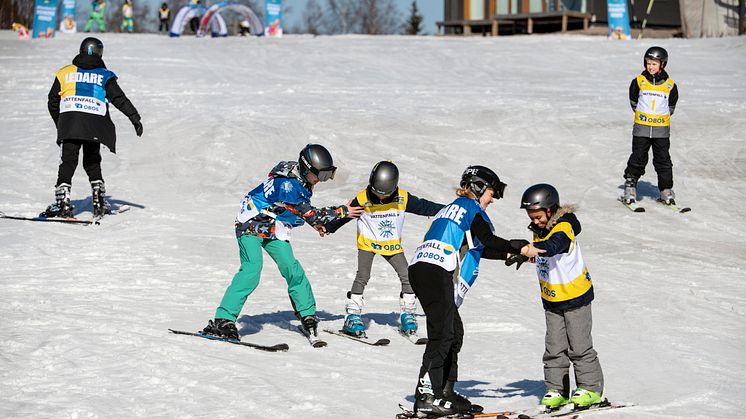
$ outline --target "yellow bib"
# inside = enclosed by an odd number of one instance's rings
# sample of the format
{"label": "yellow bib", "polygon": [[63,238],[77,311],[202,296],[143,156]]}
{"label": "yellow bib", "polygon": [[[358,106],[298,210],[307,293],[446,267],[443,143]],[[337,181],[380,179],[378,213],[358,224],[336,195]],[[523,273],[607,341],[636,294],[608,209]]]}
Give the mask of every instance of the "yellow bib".
{"label": "yellow bib", "polygon": [[383,255],[391,255],[400,253],[404,251],[401,245],[401,235],[403,227],[405,212],[409,195],[407,191],[399,189],[397,199],[387,204],[373,204],[368,200],[366,189],[357,194],[356,198],[359,204],[366,209],[357,221],[357,244],[359,249],[368,251]]}
{"label": "yellow bib", "polygon": [[637,83],[640,90],[637,106],[635,110],[635,123],[647,126],[670,126],[670,110],[668,102],[670,93],[674,85],[674,81],[669,78],[663,84],[657,85],[652,84],[642,75],[637,76]]}

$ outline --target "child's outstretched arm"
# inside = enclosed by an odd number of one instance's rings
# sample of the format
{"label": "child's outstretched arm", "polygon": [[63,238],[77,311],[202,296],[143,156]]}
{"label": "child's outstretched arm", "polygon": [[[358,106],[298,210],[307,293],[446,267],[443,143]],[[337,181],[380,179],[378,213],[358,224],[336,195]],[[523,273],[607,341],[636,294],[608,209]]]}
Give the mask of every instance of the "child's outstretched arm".
{"label": "child's outstretched arm", "polygon": [[365,208],[358,206],[352,206],[350,201],[345,205],[320,208],[313,207],[307,200],[298,204],[286,204],[285,208],[292,213],[304,219],[309,224],[313,226],[320,225],[324,225],[334,220],[346,218],[358,218],[362,213]]}
{"label": "child's outstretched arm", "polygon": [[[352,220],[352,217],[341,218],[335,219],[323,225],[324,230],[324,234],[331,234],[335,232],[340,228]],[[360,205],[356,197],[350,201],[349,204],[354,207],[359,207]]]}
{"label": "child's outstretched arm", "polygon": [[470,227],[471,232],[485,247],[482,257],[488,259],[496,259],[505,260],[509,254],[516,253],[520,253],[524,249],[531,244],[526,240],[521,239],[507,240],[493,234],[489,224],[483,219],[481,215],[476,215]]}

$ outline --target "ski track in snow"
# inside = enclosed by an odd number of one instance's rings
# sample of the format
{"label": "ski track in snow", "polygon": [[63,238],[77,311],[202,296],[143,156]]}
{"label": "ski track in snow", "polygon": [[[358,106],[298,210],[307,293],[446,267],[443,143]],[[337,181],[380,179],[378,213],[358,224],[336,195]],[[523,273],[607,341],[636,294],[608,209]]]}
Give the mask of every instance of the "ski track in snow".
{"label": "ski track in snow", "polygon": [[[740,288],[746,272],[746,209],[740,204],[746,192],[746,89],[746,46],[743,38],[611,42],[600,37],[544,36],[467,39],[426,37],[286,37],[282,39],[170,39],[158,36],[104,34],[105,61],[143,117],[145,135],[139,140],[126,117],[112,107],[112,117],[118,129],[118,155],[103,151],[103,171],[113,202],[129,204],[133,209],[90,227],[0,220],[0,417],[126,417],[391,418],[400,403],[410,403],[423,350],[396,335],[399,282],[386,262],[377,258],[366,294],[369,336],[391,338],[388,348],[369,347],[330,335],[327,348],[313,349],[297,331],[285,284],[271,260],[266,258],[260,286],[247,302],[237,324],[246,342],[291,345],[287,353],[270,353],[167,333],[167,329],[199,330],[209,320],[239,262],[231,224],[242,195],[261,181],[276,161],[294,159],[304,143],[319,142],[331,149],[339,169],[336,180],[318,186],[313,202],[319,206],[343,204],[365,185],[371,166],[381,159],[393,159],[401,168],[401,185],[419,197],[449,203],[461,172],[468,164],[488,164],[509,185],[506,196],[488,209],[499,236],[528,238],[526,215],[517,207],[522,191],[532,183],[553,182],[565,202],[578,204],[583,231],[579,238],[596,287],[594,334],[610,400],[637,403],[635,407],[597,414],[600,418],[740,417],[746,367],[746,298]],[[542,365],[544,319],[532,265],[511,269],[487,260],[461,311],[466,331],[457,390],[491,411],[534,407],[544,391]],[[55,71],[71,61],[84,34],[21,43],[10,31],[0,31],[0,211],[34,215],[51,203],[59,153],[45,101]],[[655,171],[650,163],[640,187],[645,214],[633,214],[614,201],[622,189],[622,173],[630,149],[632,116],[626,95],[630,81],[641,69],[642,53],[654,42],[670,51],[669,71],[682,95],[672,120],[672,155],[678,200],[694,211],[678,215],[655,203]],[[353,225],[323,240],[308,228],[294,231],[294,251],[311,278],[324,327],[341,327],[345,295],[357,271]],[[89,188],[83,168],[78,166],[71,195],[78,210],[90,212]],[[428,219],[409,215],[403,243],[409,257],[428,225]]]}

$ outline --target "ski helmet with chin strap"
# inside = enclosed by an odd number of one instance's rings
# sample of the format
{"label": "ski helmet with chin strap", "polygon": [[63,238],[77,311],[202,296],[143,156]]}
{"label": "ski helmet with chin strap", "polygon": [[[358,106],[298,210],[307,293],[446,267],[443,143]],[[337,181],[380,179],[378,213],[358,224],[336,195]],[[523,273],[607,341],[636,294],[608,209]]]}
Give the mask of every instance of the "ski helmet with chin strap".
{"label": "ski helmet with chin strap", "polygon": [[375,165],[371,172],[369,179],[369,186],[371,191],[380,198],[384,198],[392,195],[398,187],[399,173],[397,166],[390,161],[381,161]]}
{"label": "ski helmet with chin strap", "polygon": [[333,159],[330,153],[324,146],[317,144],[308,144],[301,150],[298,161],[301,176],[305,179],[308,174],[312,173],[322,182],[333,179],[337,169],[333,164]]}
{"label": "ski helmet with chin strap", "polygon": [[94,37],[86,37],[82,42],[80,46],[79,53],[85,55],[102,57],[104,48],[102,41]]}
{"label": "ski helmet with chin strap", "polygon": [[558,191],[552,185],[546,184],[537,184],[528,188],[523,194],[521,200],[521,209],[535,210],[539,209],[550,210],[554,213],[560,205],[560,199]]}
{"label": "ski helmet with chin strap", "polygon": [[462,188],[466,188],[476,195],[478,199],[483,195],[487,188],[492,188],[494,192],[494,199],[498,199],[503,198],[504,190],[507,185],[501,181],[496,173],[490,169],[484,166],[475,165],[473,166],[469,166],[462,174],[460,185]]}
{"label": "ski helmet with chin strap", "polygon": [[661,69],[665,69],[668,59],[668,53],[663,47],[653,46],[648,49],[645,53],[643,62],[643,66],[646,67],[646,59],[652,59],[660,61],[661,65]]}

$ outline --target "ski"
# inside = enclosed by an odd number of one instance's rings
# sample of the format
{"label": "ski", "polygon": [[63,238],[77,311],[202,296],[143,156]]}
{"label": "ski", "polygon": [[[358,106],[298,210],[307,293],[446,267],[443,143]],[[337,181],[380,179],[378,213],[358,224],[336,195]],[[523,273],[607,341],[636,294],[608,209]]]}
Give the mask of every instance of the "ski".
{"label": "ski", "polygon": [[81,219],[73,217],[61,218],[63,217],[46,217],[38,216],[34,217],[22,216],[16,216],[8,215],[0,211],[0,218],[12,220],[19,220],[39,222],[51,222],[71,224],[90,225],[100,225],[99,221],[95,219]]}
{"label": "ski", "polygon": [[321,339],[317,336],[313,336],[307,333],[305,329],[304,329],[302,325],[299,325],[298,328],[301,334],[307,338],[312,347],[317,348],[325,347],[327,346],[327,342]]}
{"label": "ski", "polygon": [[620,202],[626,207],[630,210],[634,212],[639,213],[645,212],[645,208],[639,205],[636,201],[630,202],[625,202],[621,196],[618,200]]}
{"label": "ski", "polygon": [[672,210],[678,213],[683,213],[690,212],[692,208],[688,207],[680,207],[674,203],[675,204],[667,204],[663,201],[659,199],[659,200],[656,201],[659,202],[662,206]]}
{"label": "ski", "polygon": [[[494,413],[487,413],[488,416],[477,416],[477,414],[469,413],[459,413],[452,415],[444,417],[449,418],[470,419],[480,417],[484,418],[497,417],[503,413],[508,413],[512,414],[515,412],[496,412]],[[401,404],[399,404],[399,408],[403,411],[394,417],[399,419],[422,418],[415,412],[407,408]],[[429,416],[427,415],[423,418],[435,418],[435,416]],[[480,413],[479,415],[484,415],[484,413]]]}
{"label": "ski", "polygon": [[416,345],[423,345],[427,344],[428,340],[426,337],[421,337],[416,334],[417,333],[411,334],[407,334],[399,330],[399,334],[407,340]]}
{"label": "ski", "polygon": [[245,342],[238,340],[229,339],[212,335],[206,334],[202,332],[190,332],[168,329],[171,332],[175,334],[194,336],[214,341],[224,342],[253,348],[264,351],[273,352],[286,351],[290,348],[287,344],[283,343],[269,346]]}
{"label": "ski", "polygon": [[596,412],[633,406],[635,404],[613,403],[606,401],[594,406],[586,408],[574,408],[569,410],[563,409],[539,414],[531,416],[528,416],[532,419],[544,419],[548,418],[557,419],[573,419],[585,417],[585,416]]}
{"label": "ski", "polygon": [[385,346],[389,344],[391,340],[384,338],[379,339],[374,342],[368,340],[367,336],[365,337],[358,337],[347,334],[342,331],[337,331],[329,329],[324,329],[325,332],[342,337],[343,337],[365,344],[373,346]]}
{"label": "ski", "polygon": [[108,215],[115,215],[120,214],[127,211],[131,208],[129,205],[123,205],[115,209],[114,210],[113,208],[109,214],[95,215],[93,217],[93,221],[97,222],[101,220],[103,218]]}

